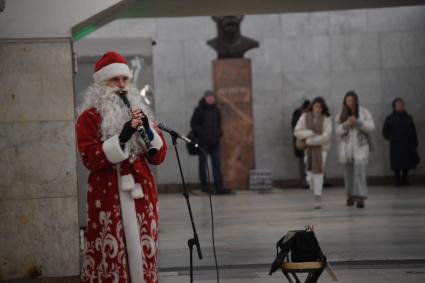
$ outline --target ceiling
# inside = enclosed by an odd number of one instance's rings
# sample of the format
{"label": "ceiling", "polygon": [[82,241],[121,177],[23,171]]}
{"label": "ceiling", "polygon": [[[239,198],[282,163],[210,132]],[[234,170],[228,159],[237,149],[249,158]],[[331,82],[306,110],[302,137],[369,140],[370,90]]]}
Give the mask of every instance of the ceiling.
{"label": "ceiling", "polygon": [[304,12],[338,10],[389,7],[419,5],[425,5],[425,0],[359,0],[355,1],[341,0],[233,0],[123,0],[98,14],[93,16],[74,27],[72,31],[74,40],[78,40],[102,26],[118,18],[137,18],[160,17],[177,17],[223,15],[241,15],[256,14],[279,13]]}
{"label": "ceiling", "polygon": [[341,0],[244,0],[137,0],[130,6],[128,10],[120,14],[120,17],[169,17],[219,15],[239,15],[255,14],[318,11],[352,9],[415,5],[425,5],[425,0],[359,0],[355,1]]}

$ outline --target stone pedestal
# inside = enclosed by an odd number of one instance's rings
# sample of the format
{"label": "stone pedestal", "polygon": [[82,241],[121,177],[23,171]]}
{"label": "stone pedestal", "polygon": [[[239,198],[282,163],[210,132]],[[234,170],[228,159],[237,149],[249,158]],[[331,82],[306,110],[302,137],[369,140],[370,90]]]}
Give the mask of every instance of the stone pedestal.
{"label": "stone pedestal", "polygon": [[218,104],[222,114],[222,123],[224,134],[221,143],[221,161],[225,187],[231,189],[248,189],[248,185],[250,170],[255,167],[254,142],[252,99],[251,61],[248,59],[225,59],[213,61],[214,88],[217,96]]}

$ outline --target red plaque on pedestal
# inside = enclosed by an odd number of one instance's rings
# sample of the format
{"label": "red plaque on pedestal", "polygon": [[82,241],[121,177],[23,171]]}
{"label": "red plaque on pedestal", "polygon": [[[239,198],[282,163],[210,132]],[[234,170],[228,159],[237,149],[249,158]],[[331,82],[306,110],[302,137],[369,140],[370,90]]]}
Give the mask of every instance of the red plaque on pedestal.
{"label": "red plaque on pedestal", "polygon": [[221,162],[225,187],[231,189],[248,189],[249,176],[250,172],[255,166],[254,141],[252,98],[251,61],[248,59],[223,59],[223,60],[213,60],[213,71],[215,92],[217,96],[218,104],[222,114],[222,125],[224,133],[221,143]]}

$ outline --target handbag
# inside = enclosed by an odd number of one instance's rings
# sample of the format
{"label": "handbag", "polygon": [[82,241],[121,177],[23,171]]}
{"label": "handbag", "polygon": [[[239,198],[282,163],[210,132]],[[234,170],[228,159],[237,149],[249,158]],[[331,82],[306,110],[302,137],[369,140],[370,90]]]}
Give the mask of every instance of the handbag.
{"label": "handbag", "polygon": [[277,255],[274,261],[271,266],[269,274],[270,275],[279,269],[282,265],[284,261],[301,262],[314,262],[318,261],[326,263],[326,257],[323,253],[320,247],[316,237],[312,230],[293,230],[295,231],[290,231],[284,236],[276,243]]}
{"label": "handbag", "polygon": [[[189,155],[195,156],[193,155],[198,155],[200,151],[199,148],[200,147],[195,147],[193,143],[186,143],[186,147]],[[187,139],[188,138],[192,141],[197,144],[198,142],[198,140],[195,136],[193,132],[194,131],[190,131],[187,135]]]}

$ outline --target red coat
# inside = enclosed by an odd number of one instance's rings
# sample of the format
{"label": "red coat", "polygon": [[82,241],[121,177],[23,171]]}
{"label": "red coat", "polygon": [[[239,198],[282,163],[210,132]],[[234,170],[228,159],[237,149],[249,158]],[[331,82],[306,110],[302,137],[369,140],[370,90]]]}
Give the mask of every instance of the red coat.
{"label": "red coat", "polygon": [[[158,228],[157,193],[154,178],[150,171],[147,163],[155,165],[162,163],[165,158],[167,147],[162,134],[157,127],[153,126],[156,137],[156,144],[160,146],[158,153],[150,159],[144,154],[137,155],[136,159],[131,165],[128,159],[128,155],[119,147],[117,135],[102,142],[100,135],[100,127],[102,118],[93,107],[83,112],[78,119],[76,127],[77,142],[83,162],[90,172],[88,183],[87,204],[88,211],[87,238],[85,254],[81,277],[82,282],[131,282],[136,283],[133,274],[141,271],[146,283],[158,282],[157,264]],[[119,168],[121,176],[133,176],[134,182],[140,184],[143,190],[144,198],[132,199],[129,193],[121,191],[122,183],[117,177],[117,168]],[[125,228],[136,228],[139,238],[136,242],[132,242]],[[125,213],[134,214],[130,222],[122,220]],[[137,264],[143,262],[140,267],[130,269],[132,261]],[[142,256],[134,252],[143,250]],[[130,205],[123,206],[123,201],[127,201]],[[142,261],[133,261],[139,257]]]}

